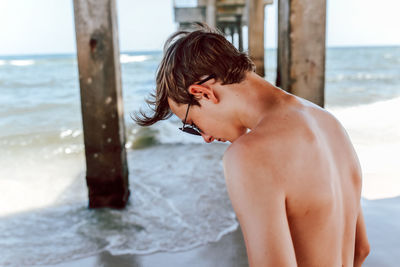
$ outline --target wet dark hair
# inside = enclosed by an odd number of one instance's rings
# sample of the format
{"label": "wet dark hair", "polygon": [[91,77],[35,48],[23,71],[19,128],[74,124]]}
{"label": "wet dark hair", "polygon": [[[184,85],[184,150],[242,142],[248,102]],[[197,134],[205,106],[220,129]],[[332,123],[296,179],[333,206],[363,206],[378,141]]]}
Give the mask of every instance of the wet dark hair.
{"label": "wet dark hair", "polygon": [[251,71],[255,71],[255,65],[246,53],[238,51],[218,30],[214,29],[203,23],[195,23],[196,29],[192,31],[181,30],[176,32],[169,37],[165,43],[163,57],[157,71],[156,80],[156,90],[146,101],[153,112],[152,116],[146,115],[142,110],[138,113],[134,113],[132,119],[141,126],[148,126],[165,119],[169,118],[172,114],[168,102],[168,98],[179,104],[185,104],[200,105],[198,101],[189,94],[188,90],[189,86],[199,81],[201,77],[213,74],[221,84],[228,84],[239,83],[244,80],[246,72]]}

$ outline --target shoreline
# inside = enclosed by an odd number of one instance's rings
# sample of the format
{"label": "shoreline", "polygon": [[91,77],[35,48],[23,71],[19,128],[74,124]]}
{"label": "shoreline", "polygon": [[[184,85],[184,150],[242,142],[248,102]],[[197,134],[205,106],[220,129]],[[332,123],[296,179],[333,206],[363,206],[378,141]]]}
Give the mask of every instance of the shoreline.
{"label": "shoreline", "polygon": [[[188,266],[199,267],[243,267],[248,266],[246,250],[240,226],[236,230],[225,235],[217,242],[212,242],[186,251],[174,252],[159,252],[143,255],[128,254],[120,255],[112,255],[108,251],[104,251],[95,255],[56,264],[44,265],[37,266],[56,267],[77,267],[114,266],[123,267],[127,266],[148,267],[160,266],[167,267],[184,267]],[[400,259],[400,255],[397,250],[400,246],[400,240],[397,238],[400,234],[400,225],[396,224],[400,219],[400,196],[392,198],[374,200],[362,199],[363,210],[367,227],[368,236],[371,246],[371,251],[363,265],[366,267],[393,267],[397,266]],[[384,218],[391,218],[391,220],[381,220]]]}
{"label": "shoreline", "polygon": [[95,255],[75,260],[67,261],[62,263],[47,265],[37,265],[37,267],[41,266],[50,267],[90,267],[105,266],[126,267],[130,266],[145,267],[154,267],[158,266],[167,267],[185,267],[189,266],[194,267],[215,267],[230,267],[234,266],[239,267],[243,267],[248,266],[247,255],[241,230],[239,226],[236,230],[225,235],[218,242],[212,242],[186,251],[172,252],[158,252],[142,255],[131,254],[113,255],[109,251],[104,251]]}

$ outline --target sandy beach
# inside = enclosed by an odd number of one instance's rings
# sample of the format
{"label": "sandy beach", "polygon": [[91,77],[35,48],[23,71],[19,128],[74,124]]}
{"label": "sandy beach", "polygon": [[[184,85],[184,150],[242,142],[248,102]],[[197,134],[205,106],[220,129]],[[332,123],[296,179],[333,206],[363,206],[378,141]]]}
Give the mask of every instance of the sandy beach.
{"label": "sandy beach", "polygon": [[368,256],[364,266],[372,267],[376,266],[383,267],[392,267],[399,266],[400,259],[400,255],[399,251],[400,247],[400,226],[398,222],[400,221],[400,197],[394,197],[396,198],[391,198],[376,200],[362,200],[364,214],[367,227],[367,232],[370,243],[371,249],[370,255]]}

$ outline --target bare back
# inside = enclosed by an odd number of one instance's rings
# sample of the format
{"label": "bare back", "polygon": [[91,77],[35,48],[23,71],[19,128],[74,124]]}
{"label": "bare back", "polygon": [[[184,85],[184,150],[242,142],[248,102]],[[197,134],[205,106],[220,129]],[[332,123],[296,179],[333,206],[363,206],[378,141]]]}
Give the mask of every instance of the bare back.
{"label": "bare back", "polygon": [[[268,117],[255,129],[244,136],[238,143],[245,143],[246,148],[253,151],[248,155],[255,155],[249,160],[259,162],[261,167],[255,172],[259,173],[264,171],[262,166],[274,166],[268,172],[284,179],[285,205],[287,220],[296,260],[298,266],[353,266],[357,218],[360,207],[361,181],[361,173],[358,160],[352,145],[345,131],[338,121],[329,113],[309,102],[293,96],[283,110],[277,110],[276,114]],[[228,179],[227,183],[231,198],[235,198],[235,191],[233,183]],[[239,213],[239,219],[246,217],[246,211]],[[244,230],[245,240],[250,231],[248,227]],[[240,206],[240,200],[234,200],[234,206]]]}
{"label": "bare back", "polygon": [[287,210],[287,214],[298,266],[353,266],[356,225],[361,193],[361,174],[357,157],[346,133],[337,120],[328,113],[314,106],[304,106],[300,114],[294,115],[295,125],[304,124],[296,131],[299,137],[294,139],[293,147],[297,152],[293,159],[300,161],[301,169],[294,174],[288,187]]}

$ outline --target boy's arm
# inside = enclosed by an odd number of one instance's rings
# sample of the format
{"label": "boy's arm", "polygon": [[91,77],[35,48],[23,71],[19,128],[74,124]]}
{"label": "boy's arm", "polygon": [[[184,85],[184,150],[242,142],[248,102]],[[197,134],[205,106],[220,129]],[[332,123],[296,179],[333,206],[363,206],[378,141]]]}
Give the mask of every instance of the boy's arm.
{"label": "boy's arm", "polygon": [[361,206],[360,205],[360,210],[358,215],[356,227],[355,247],[354,254],[354,267],[358,267],[363,265],[362,264],[368,255],[370,250],[370,246],[368,240],[366,230],[366,226],[365,224]]}
{"label": "boy's arm", "polygon": [[285,193],[277,177],[269,177],[268,172],[269,168],[252,156],[249,156],[247,152],[230,149],[231,150],[224,155],[224,168],[227,187],[232,204],[238,218],[243,234],[250,266],[256,267],[261,266],[297,266],[295,254],[287,218],[285,200]]}

